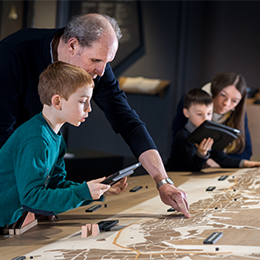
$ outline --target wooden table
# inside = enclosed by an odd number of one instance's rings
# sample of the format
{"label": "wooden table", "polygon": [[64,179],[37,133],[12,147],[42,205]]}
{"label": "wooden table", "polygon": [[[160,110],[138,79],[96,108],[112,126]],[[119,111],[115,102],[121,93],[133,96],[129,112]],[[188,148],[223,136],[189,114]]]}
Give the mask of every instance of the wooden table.
{"label": "wooden table", "polygon": [[[81,230],[81,226],[91,222],[93,224],[105,219],[111,218],[117,214],[135,206],[150,200],[158,195],[158,192],[152,179],[149,175],[129,177],[127,191],[117,196],[107,196],[103,203],[95,202],[95,204],[101,204],[103,208],[91,213],[86,213],[85,210],[88,206],[78,208],[59,215],[58,220],[52,221],[42,221],[35,227],[23,234],[11,236],[0,236],[0,245],[1,259],[3,260],[12,259],[18,256],[25,255],[35,250],[71,235]],[[192,178],[213,178],[224,174],[227,175],[231,175],[238,169],[214,169],[208,169],[203,172],[198,173],[182,172],[173,172],[167,174],[174,180],[176,186],[183,184]],[[128,191],[138,185],[144,186],[142,189],[135,193]],[[107,207],[103,207],[105,203]],[[189,194],[189,191],[185,191]]]}

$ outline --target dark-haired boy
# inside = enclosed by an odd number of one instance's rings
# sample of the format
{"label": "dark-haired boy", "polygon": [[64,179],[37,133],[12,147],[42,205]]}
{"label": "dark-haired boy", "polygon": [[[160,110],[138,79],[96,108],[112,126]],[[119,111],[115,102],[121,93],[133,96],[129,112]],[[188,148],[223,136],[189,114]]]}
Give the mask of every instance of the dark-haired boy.
{"label": "dark-haired boy", "polygon": [[175,136],[172,144],[170,157],[167,162],[166,169],[169,171],[199,171],[204,168],[205,168],[207,160],[210,158],[217,162],[221,167],[226,168],[251,167],[260,166],[260,162],[251,161],[238,159],[230,157],[223,152],[216,151],[211,149],[214,142],[212,138],[203,139],[200,144],[195,144],[187,140],[187,137],[199,126],[206,120],[211,120],[213,111],[213,102],[211,96],[201,89],[192,89],[185,95],[183,112],[188,121],[186,125]]}

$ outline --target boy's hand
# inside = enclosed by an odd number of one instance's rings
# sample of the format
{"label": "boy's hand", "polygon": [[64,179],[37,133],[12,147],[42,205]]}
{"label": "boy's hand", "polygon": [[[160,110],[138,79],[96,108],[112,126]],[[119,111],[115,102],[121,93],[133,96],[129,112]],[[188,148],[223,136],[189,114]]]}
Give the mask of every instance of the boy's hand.
{"label": "boy's hand", "polygon": [[220,165],[212,159],[210,158],[209,158],[206,163],[206,167],[209,167],[220,168]]}
{"label": "boy's hand", "polygon": [[105,193],[105,195],[117,195],[124,191],[125,191],[126,187],[127,189],[128,183],[125,181],[127,181],[127,177],[124,178],[110,187]]}
{"label": "boy's hand", "polygon": [[94,200],[99,199],[101,195],[103,195],[110,187],[110,185],[102,184],[101,182],[107,177],[102,177],[104,178],[101,178],[93,180],[87,182],[87,184],[89,188],[89,190],[93,199]]}
{"label": "boy's hand", "polygon": [[198,146],[198,144],[195,144],[197,148],[198,152],[199,153],[204,156],[206,156],[208,152],[211,148],[214,142],[214,140],[213,139],[209,137],[209,138],[206,139],[205,137]]}

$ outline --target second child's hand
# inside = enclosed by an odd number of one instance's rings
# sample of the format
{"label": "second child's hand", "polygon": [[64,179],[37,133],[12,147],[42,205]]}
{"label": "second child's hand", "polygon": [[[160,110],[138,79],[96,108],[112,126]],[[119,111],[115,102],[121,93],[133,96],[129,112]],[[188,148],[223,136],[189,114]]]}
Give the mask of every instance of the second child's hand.
{"label": "second child's hand", "polygon": [[211,149],[214,142],[215,141],[211,138],[204,138],[199,145],[197,144],[195,144],[197,148],[198,153],[202,154],[200,155],[206,156],[209,150]]}

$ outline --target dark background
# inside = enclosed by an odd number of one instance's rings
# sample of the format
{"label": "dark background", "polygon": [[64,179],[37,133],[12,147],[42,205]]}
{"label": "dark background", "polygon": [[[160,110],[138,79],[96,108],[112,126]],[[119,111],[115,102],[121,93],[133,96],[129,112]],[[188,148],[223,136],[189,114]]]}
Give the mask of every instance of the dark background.
{"label": "dark background", "polygon": [[[171,84],[166,90],[165,97],[136,94],[127,94],[129,103],[137,112],[145,123],[156,144],[164,161],[168,156],[170,151],[171,135],[171,125],[178,101],[188,89],[201,86],[210,81],[216,73],[227,71],[233,71],[241,73],[246,79],[249,87],[253,89],[259,89],[260,75],[259,71],[260,63],[259,57],[260,35],[259,29],[260,25],[260,1],[139,1],[140,21],[137,34],[141,31],[142,46],[127,59],[116,71],[116,76],[133,77],[140,76],[157,79],[169,80]],[[114,133],[101,111],[92,103],[93,109],[87,121],[78,128],[69,126],[68,149],[89,149],[124,156],[127,166],[131,160],[135,162],[131,152],[120,136]],[[71,13],[70,5],[79,1],[57,1],[57,8],[56,27],[60,27],[65,25]]]}

